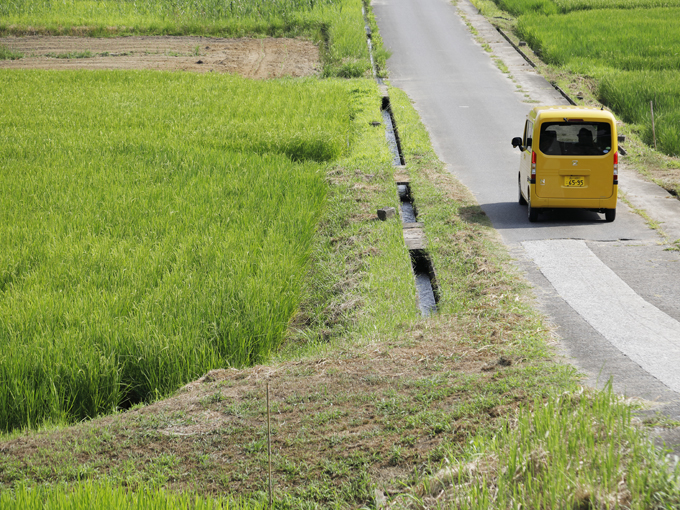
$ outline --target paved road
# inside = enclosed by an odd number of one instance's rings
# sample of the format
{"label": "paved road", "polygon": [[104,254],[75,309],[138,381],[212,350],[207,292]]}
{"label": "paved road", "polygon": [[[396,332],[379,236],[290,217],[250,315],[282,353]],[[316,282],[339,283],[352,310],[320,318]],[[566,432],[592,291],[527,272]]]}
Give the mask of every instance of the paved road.
{"label": "paved road", "polygon": [[[657,408],[680,420],[680,253],[665,251],[661,236],[620,201],[615,222],[606,224],[602,215],[586,211],[563,211],[545,214],[539,223],[529,224],[525,208],[517,203],[517,173],[520,153],[509,144],[512,137],[521,135],[525,115],[536,102],[544,104],[566,104],[566,100],[530,68],[520,56],[477,12],[467,0],[460,0],[457,7],[444,0],[374,0],[372,4],[385,45],[393,53],[388,62],[390,83],[409,94],[430,133],[435,150],[448,167],[472,191],[535,288],[538,305],[555,324],[564,354],[588,375],[588,383],[601,387],[612,376],[616,391],[658,403]],[[632,172],[622,168],[620,189],[638,206],[645,206],[649,214],[658,213],[672,239],[680,238],[680,201],[668,199],[666,193],[635,178]],[[501,72],[467,28],[461,14],[472,23],[510,70],[513,79]]]}

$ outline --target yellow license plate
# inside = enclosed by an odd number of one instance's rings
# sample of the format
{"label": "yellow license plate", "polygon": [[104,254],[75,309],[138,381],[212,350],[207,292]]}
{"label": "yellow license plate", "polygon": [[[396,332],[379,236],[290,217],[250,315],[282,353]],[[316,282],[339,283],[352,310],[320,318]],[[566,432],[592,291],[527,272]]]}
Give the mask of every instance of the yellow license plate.
{"label": "yellow license plate", "polygon": [[565,176],[564,181],[564,186],[567,187],[584,187],[585,185],[585,178],[582,176]]}

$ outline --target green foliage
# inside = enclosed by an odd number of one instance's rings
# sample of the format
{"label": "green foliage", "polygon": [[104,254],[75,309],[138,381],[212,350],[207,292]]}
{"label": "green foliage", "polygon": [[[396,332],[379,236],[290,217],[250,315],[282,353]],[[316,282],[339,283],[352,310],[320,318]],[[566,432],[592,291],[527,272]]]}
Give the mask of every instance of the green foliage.
{"label": "green foliage", "polygon": [[333,20],[329,23],[327,47],[325,51],[325,62],[324,75],[351,78],[359,77],[370,74],[371,70],[362,12],[362,0],[346,1],[344,7],[334,15]]}
{"label": "green foliage", "polygon": [[29,488],[23,485],[12,491],[7,491],[0,494],[0,507],[4,510],[36,510],[46,508],[58,508],[64,510],[87,510],[95,508],[101,510],[261,510],[267,507],[266,501],[217,500],[193,494],[176,494],[160,488],[151,487],[134,492],[129,492],[123,488],[107,483],[84,482],[71,485],[64,485]]}
{"label": "green foliage", "polygon": [[23,54],[11,50],[4,45],[0,45],[0,60],[15,60],[23,57]]}
{"label": "green foliage", "polygon": [[680,32],[675,21],[680,15],[680,8],[640,10],[601,10],[574,12],[564,15],[543,16],[534,14],[522,16],[518,21],[517,30],[520,37],[527,41],[546,63],[565,66],[576,72],[586,72],[595,67],[609,67],[624,70],[649,70],[678,69],[680,65],[680,55],[675,51],[680,43]]}
{"label": "green foliage", "polygon": [[612,71],[605,74],[599,82],[598,95],[603,102],[620,114],[625,122],[642,126],[642,136],[646,143],[653,145],[650,101],[654,106],[654,116],[657,147],[667,153],[673,155],[680,155],[680,90],[680,73],[675,69],[665,71],[645,71],[641,72],[619,71]]}
{"label": "green foliage", "polygon": [[491,438],[478,437],[471,442],[466,460],[452,459],[452,467],[438,475],[439,482],[449,483],[453,487],[446,490],[450,497],[445,499],[462,509],[513,508],[519,502],[527,508],[666,508],[676,508],[680,503],[680,470],[668,471],[662,456],[631,422],[631,407],[617,399],[609,387],[604,391],[578,395],[566,393],[544,402],[536,399],[533,406],[522,410],[516,420],[509,421]]}
{"label": "green foliage", "polygon": [[250,364],[264,359],[278,346],[297,305],[312,238],[326,194],[319,163],[339,157],[348,145],[350,114],[346,83],[338,81],[250,81],[227,76],[140,72],[1,72],[0,76],[0,157],[3,161],[0,212],[0,430],[36,425],[47,419],[83,419],[128,403],[160,397],[213,367]]}

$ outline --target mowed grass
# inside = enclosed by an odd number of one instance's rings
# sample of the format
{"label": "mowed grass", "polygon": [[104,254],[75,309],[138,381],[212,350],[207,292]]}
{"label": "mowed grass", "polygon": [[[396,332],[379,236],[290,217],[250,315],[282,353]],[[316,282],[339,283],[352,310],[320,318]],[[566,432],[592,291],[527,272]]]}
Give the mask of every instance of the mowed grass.
{"label": "mowed grass", "polygon": [[278,345],[298,302],[311,240],[325,197],[323,165],[342,154],[350,140],[347,84],[339,81],[250,81],[234,77],[143,72],[0,72],[0,160],[3,185],[0,198],[0,430],[39,425],[45,420],[80,419],[112,411],[118,406],[159,397],[214,367],[247,365],[265,359]]}

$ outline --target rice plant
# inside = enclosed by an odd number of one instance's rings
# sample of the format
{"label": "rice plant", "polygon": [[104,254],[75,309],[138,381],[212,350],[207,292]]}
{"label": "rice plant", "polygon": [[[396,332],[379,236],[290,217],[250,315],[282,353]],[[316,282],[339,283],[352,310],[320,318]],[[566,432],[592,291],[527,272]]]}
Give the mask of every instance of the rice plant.
{"label": "rice plant", "polygon": [[66,485],[34,487],[20,486],[11,491],[4,491],[0,496],[0,508],[7,510],[37,510],[47,508],[57,508],[63,510],[87,510],[95,508],[99,510],[263,510],[268,507],[266,502],[254,500],[250,501],[219,499],[214,499],[193,494],[176,494],[160,488],[151,487],[132,492],[109,483],[84,482]]}
{"label": "rice plant", "polygon": [[566,13],[573,11],[580,10],[611,9],[643,9],[667,7],[680,7],[680,0],[554,0],[559,12]]}
{"label": "rice plant", "polygon": [[680,72],[675,69],[665,71],[644,71],[640,72],[620,71],[612,71],[605,74],[600,80],[598,92],[601,101],[620,114],[625,122],[641,126],[643,140],[652,146],[654,140],[652,130],[650,102],[653,106],[654,110],[655,131],[657,147],[668,154],[680,156],[680,87]]}
{"label": "rice plant", "polygon": [[515,16],[520,16],[526,14],[539,14],[543,15],[560,14],[583,10],[614,9],[644,9],[668,7],[680,7],[680,0],[493,0],[499,7]]}
{"label": "rice plant", "polygon": [[519,18],[517,28],[519,36],[529,42],[534,50],[540,53],[542,59],[548,63],[566,67],[574,72],[589,73],[592,68],[605,67],[626,70],[651,70],[678,69],[680,65],[680,55],[676,50],[680,42],[680,31],[675,20],[680,16],[680,7],[637,10],[600,10],[573,12],[565,15],[542,16],[538,15],[526,15]]}
{"label": "rice plant", "polygon": [[47,420],[82,419],[132,403],[161,396],[214,367],[247,365],[265,359],[277,346],[297,305],[311,239],[326,195],[321,167],[347,150],[350,112],[346,84],[338,81],[250,81],[233,77],[176,73],[4,71],[0,75],[0,174],[4,183],[0,197],[0,430],[35,425]]}

